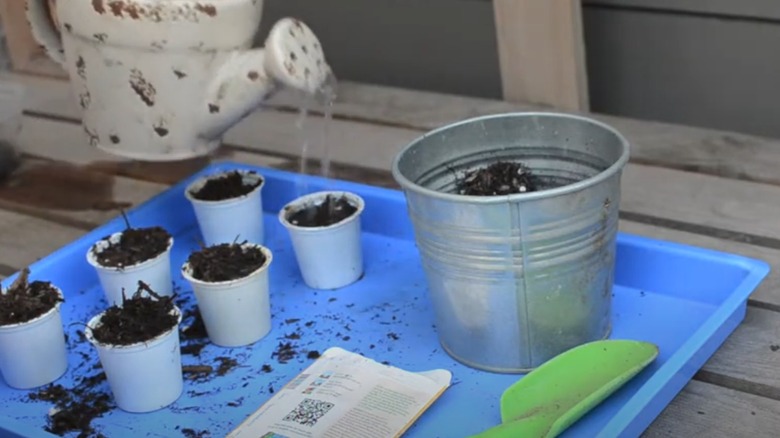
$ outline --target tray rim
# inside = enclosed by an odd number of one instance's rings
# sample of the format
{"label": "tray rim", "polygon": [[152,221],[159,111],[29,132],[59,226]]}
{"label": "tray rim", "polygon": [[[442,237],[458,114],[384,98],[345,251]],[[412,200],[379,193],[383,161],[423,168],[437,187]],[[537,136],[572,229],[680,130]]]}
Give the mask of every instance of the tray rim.
{"label": "tray rim", "polygon": [[[702,324],[648,379],[623,405],[602,428],[598,436],[623,436],[631,429],[645,430],[648,426],[689,381],[691,377],[717,350],[744,318],[748,298],[771,271],[771,265],[763,260],[723,251],[663,239],[659,239],[618,231],[616,238],[617,243],[659,250],[664,252],[673,251],[685,257],[701,259],[734,265],[744,270],[748,273],[708,318]],[[277,176],[282,179],[298,178],[300,173],[251,164],[227,160],[207,165],[125,212],[130,219],[140,211],[148,209],[183,191],[196,179],[208,174],[234,169],[255,169],[265,177]],[[124,218],[120,214],[28,265],[34,273],[39,265],[49,265],[68,255],[72,247],[85,240],[93,241],[101,238],[113,229],[124,225]],[[353,190],[358,192],[370,187],[373,196],[405,203],[403,190],[314,175],[304,175],[307,180],[323,184],[329,181],[338,185],[340,190]],[[0,432],[10,432],[11,436],[56,438],[53,434],[26,424],[13,417],[0,414]],[[4,288],[18,276],[17,271],[0,282]],[[736,319],[722,336],[715,337],[735,316]],[[673,382],[684,368],[692,369],[677,382]],[[655,401],[651,415],[639,415],[648,410]],[[710,351],[700,354],[707,346]],[[698,359],[692,363],[694,355]]]}

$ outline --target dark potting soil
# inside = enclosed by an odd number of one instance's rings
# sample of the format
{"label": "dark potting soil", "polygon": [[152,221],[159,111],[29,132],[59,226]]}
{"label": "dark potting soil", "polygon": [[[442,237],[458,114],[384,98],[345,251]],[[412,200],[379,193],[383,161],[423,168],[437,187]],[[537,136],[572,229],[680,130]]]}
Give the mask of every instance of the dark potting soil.
{"label": "dark potting soil", "polygon": [[462,195],[475,196],[497,196],[537,191],[537,186],[529,169],[520,162],[501,161],[467,172],[465,176],[456,183],[457,192]]}
{"label": "dark potting soil", "polygon": [[[122,307],[114,305],[107,309],[101,320],[101,324],[93,330],[93,335],[99,343],[114,345],[129,345],[149,340],[166,332],[177,324],[177,317],[171,313],[174,309],[173,297],[159,297],[146,286],[142,286],[133,297],[123,300]],[[153,295],[152,297],[141,296],[142,289]]]}
{"label": "dark potting soil", "polygon": [[318,227],[331,225],[339,222],[351,216],[357,211],[357,207],[349,203],[348,199],[342,196],[338,198],[328,195],[322,203],[309,206],[309,207],[293,212],[288,218],[289,222],[295,225],[303,227]]}
{"label": "dark potting soil", "polygon": [[219,365],[216,371],[218,376],[223,376],[239,365],[236,359],[225,357],[217,357],[215,360],[219,362]]}
{"label": "dark potting soil", "polygon": [[266,257],[258,247],[245,247],[237,243],[229,244],[225,243],[205,248],[192,253],[187,260],[192,270],[192,276],[199,280],[207,282],[219,282],[239,279],[247,276],[263,266],[266,262]]}
{"label": "dark potting soil", "polygon": [[184,312],[183,319],[192,319],[190,325],[182,331],[181,336],[182,341],[181,352],[184,355],[200,356],[201,352],[208,344],[208,335],[201,314],[197,307],[193,308]]}
{"label": "dark potting soil", "polygon": [[188,365],[184,365],[182,368],[183,373],[191,380],[202,381],[210,380],[214,377],[221,377],[226,375],[239,366],[237,359],[222,356],[214,359],[218,364],[216,370],[214,366],[204,364]]}
{"label": "dark potting soil", "polygon": [[94,389],[106,379],[106,374],[101,373],[83,378],[74,388],[65,388],[59,384],[50,385],[40,389],[36,392],[29,394],[31,400],[54,402],[54,408],[49,417],[48,425],[45,429],[49,432],[58,435],[63,435],[69,432],[80,432],[79,437],[95,436],[95,432],[91,425],[92,420],[101,416],[115,407],[109,393]]}
{"label": "dark potting soil", "polygon": [[296,357],[298,353],[290,342],[282,343],[280,342],[277,346],[276,350],[272,353],[271,357],[275,357],[279,363],[284,364]]}
{"label": "dark potting soil", "polygon": [[257,181],[246,182],[242,173],[236,171],[232,171],[218,177],[213,178],[207,181],[201,188],[196,191],[191,191],[190,194],[196,199],[206,201],[219,201],[243,196],[251,192],[263,182],[262,178],[255,172],[251,171],[247,173],[257,176]]}
{"label": "dark potting soil", "polygon": [[146,228],[128,228],[123,231],[120,240],[116,243],[111,243],[104,249],[96,255],[97,260],[102,266],[111,267],[122,267],[134,265],[144,261],[152,259],[162,253],[167,249],[171,236],[166,230],[158,226]]}
{"label": "dark potting soil", "polygon": [[58,303],[63,301],[53,286],[50,282],[35,281],[28,283],[29,269],[24,269],[12,285],[0,294],[0,326],[22,323],[38,317],[49,311]]}
{"label": "dark potting soil", "polygon": [[205,438],[210,436],[209,432],[204,430],[200,430],[200,431],[189,428],[185,428],[181,430],[182,433],[185,438]]}

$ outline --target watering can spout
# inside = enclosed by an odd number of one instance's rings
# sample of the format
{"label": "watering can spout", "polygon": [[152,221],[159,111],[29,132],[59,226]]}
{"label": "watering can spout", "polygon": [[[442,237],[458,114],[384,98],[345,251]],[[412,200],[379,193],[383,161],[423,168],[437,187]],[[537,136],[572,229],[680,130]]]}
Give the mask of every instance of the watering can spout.
{"label": "watering can spout", "polygon": [[219,67],[206,95],[207,102],[204,109],[201,138],[209,139],[219,137],[228,129],[257,108],[275,92],[282,88],[291,88],[313,95],[323,88],[330,78],[331,70],[325,60],[325,56],[319,41],[310,28],[297,19],[286,18],[278,21],[270,31],[263,48],[235,52]]}

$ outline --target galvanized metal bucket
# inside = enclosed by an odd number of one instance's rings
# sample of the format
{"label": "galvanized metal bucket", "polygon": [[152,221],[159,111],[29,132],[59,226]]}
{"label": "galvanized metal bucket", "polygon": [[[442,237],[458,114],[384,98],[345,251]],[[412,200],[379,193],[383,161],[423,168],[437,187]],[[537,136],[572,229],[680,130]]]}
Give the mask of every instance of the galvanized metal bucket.
{"label": "galvanized metal bucket", "polygon": [[[497,372],[527,372],[565,350],[587,342],[608,337],[611,329],[611,308],[621,171],[629,159],[629,142],[613,128],[588,118],[564,114],[539,112],[500,114],[466,120],[434,130],[411,143],[398,154],[393,165],[393,176],[404,190],[435,312],[438,337],[449,354],[470,367]],[[538,179],[541,190],[504,196],[479,197],[456,194],[456,183],[463,173],[499,160],[521,160]]]}

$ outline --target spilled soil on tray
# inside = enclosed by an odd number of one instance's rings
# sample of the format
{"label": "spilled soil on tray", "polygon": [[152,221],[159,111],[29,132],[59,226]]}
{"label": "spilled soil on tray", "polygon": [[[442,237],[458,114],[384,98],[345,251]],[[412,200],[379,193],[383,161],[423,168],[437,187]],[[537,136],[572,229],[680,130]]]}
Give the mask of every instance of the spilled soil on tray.
{"label": "spilled soil on tray", "polygon": [[256,271],[266,263],[266,257],[258,247],[252,246],[247,246],[237,243],[229,244],[225,243],[208,247],[192,253],[188,259],[191,270],[191,275],[196,279],[207,282],[218,282],[229,281],[243,278]]}
{"label": "spilled soil on tray", "polygon": [[182,355],[200,356],[203,349],[208,345],[209,341],[208,336],[203,319],[197,307],[193,307],[192,309],[185,311],[183,319],[191,319],[192,321],[189,326],[182,330],[181,337],[182,342],[181,351]]}
{"label": "spilled soil on tray", "polygon": [[533,176],[528,168],[520,162],[501,161],[468,172],[456,182],[457,193],[469,196],[496,196],[532,192],[538,189]]}
{"label": "spilled soil on tray", "polygon": [[182,371],[186,378],[190,380],[200,381],[200,382],[209,380],[214,377],[221,377],[226,375],[239,366],[238,360],[230,357],[221,356],[214,359],[214,365],[202,364],[184,365]]}
{"label": "spilled soil on tray", "polygon": [[52,284],[48,282],[38,281],[28,282],[29,269],[24,269],[10,287],[0,293],[0,326],[23,323],[41,316],[63,301]]}
{"label": "spilled soil on tray", "polygon": [[338,223],[351,216],[357,211],[357,207],[351,204],[346,197],[336,197],[327,195],[325,200],[319,204],[315,204],[299,210],[293,211],[287,218],[290,223],[302,227],[320,227],[327,226]]}
{"label": "spilled soil on tray", "polygon": [[246,172],[247,174],[252,176],[252,178],[246,178],[242,172],[236,171],[232,171],[225,174],[209,179],[199,190],[189,192],[194,199],[205,201],[220,201],[235,198],[249,194],[256,188],[261,185],[263,181],[262,177],[254,171]]}
{"label": "spilled soil on tray", "polygon": [[74,388],[65,388],[58,384],[46,386],[29,395],[29,400],[53,402],[54,406],[50,413],[47,426],[44,430],[57,435],[63,435],[70,432],[80,432],[79,437],[95,436],[95,431],[91,425],[93,420],[103,415],[116,407],[109,393],[98,388],[106,379],[105,373],[101,373],[82,378]]}
{"label": "spilled soil on tray", "polygon": [[[152,259],[163,253],[167,248],[170,242],[171,236],[166,230],[158,226],[146,228],[129,228],[123,231],[118,242],[109,242],[108,246],[95,255],[101,266],[121,268],[121,267],[130,266]],[[108,240],[108,236],[103,239]]]}

